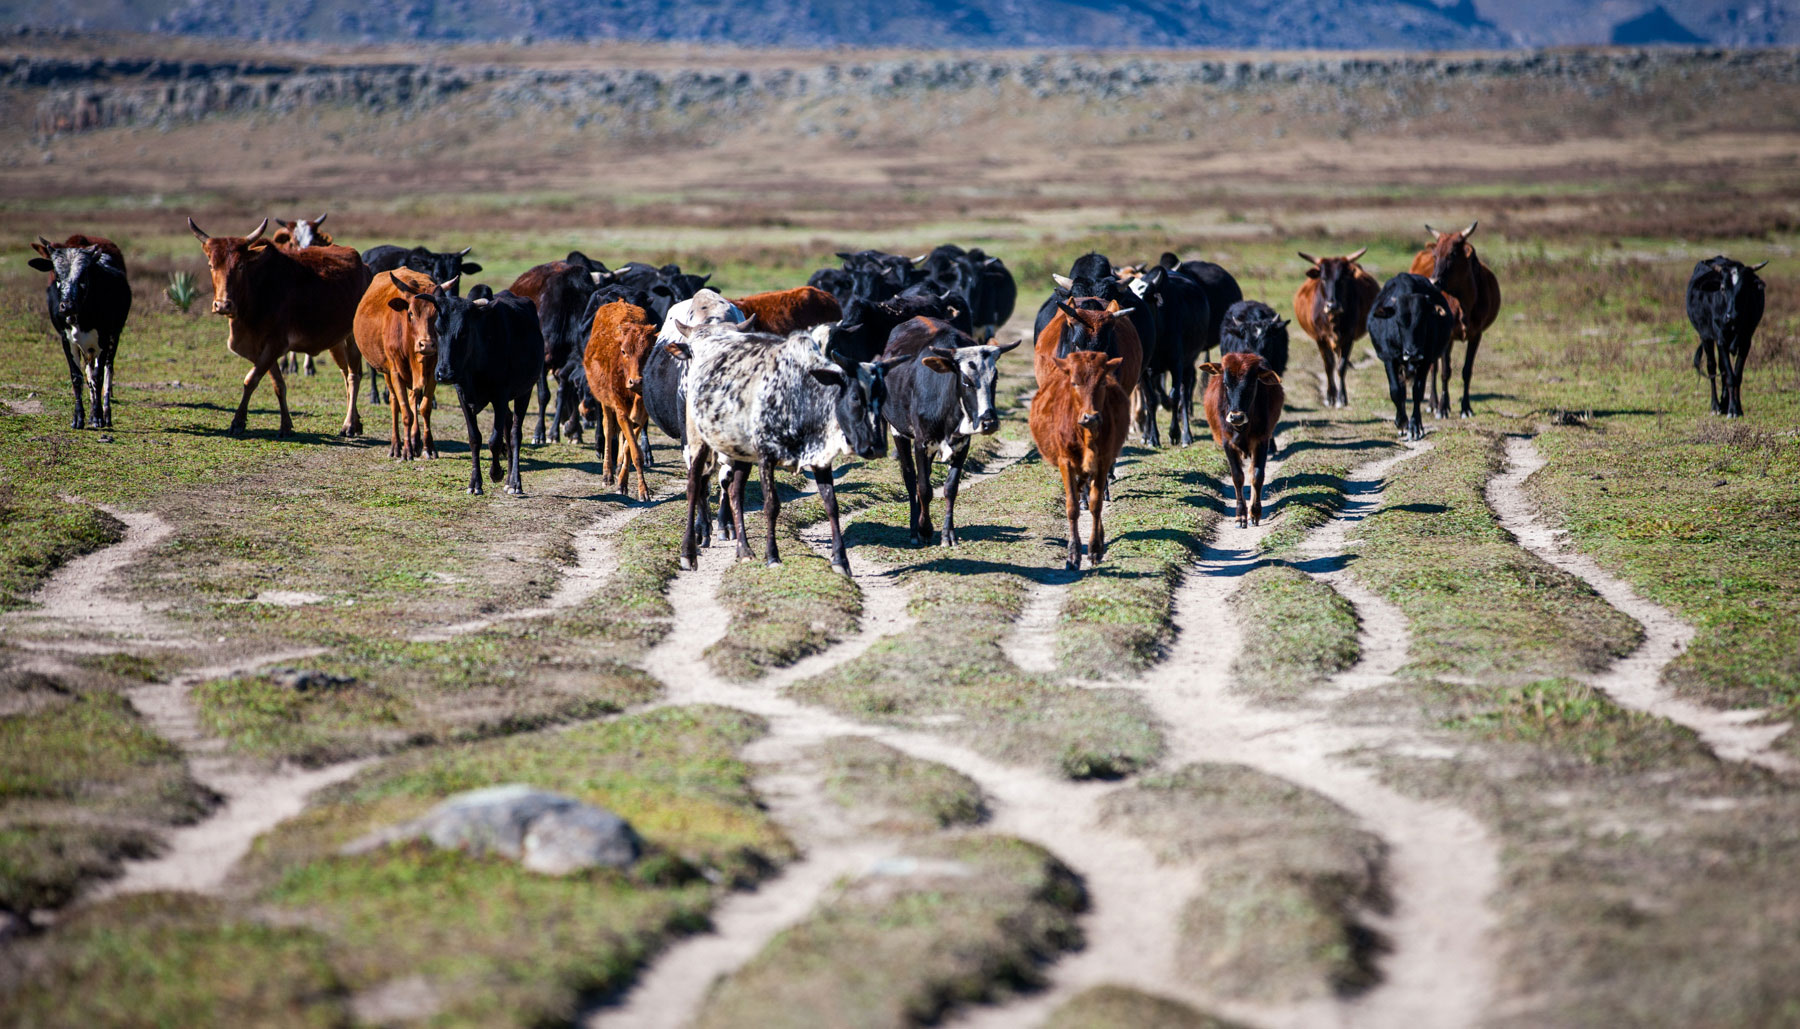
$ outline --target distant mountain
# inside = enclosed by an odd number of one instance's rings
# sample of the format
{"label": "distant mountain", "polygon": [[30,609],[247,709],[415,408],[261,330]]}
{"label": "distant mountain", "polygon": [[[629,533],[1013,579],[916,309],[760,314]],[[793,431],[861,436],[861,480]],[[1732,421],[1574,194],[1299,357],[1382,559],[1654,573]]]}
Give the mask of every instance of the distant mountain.
{"label": "distant mountain", "polygon": [[746,46],[980,48],[1013,47],[1093,49],[1162,47],[1320,49],[1465,49],[1622,42],[1758,45],[1800,42],[1800,0],[1692,0],[1669,9],[1653,0],[1460,0],[1448,5],[1428,0],[899,0],[771,0],[759,4],[714,0],[403,0],[387,4],[358,0],[137,0],[0,0],[0,25],[213,35],[258,39],[327,41],[634,40],[728,42]]}

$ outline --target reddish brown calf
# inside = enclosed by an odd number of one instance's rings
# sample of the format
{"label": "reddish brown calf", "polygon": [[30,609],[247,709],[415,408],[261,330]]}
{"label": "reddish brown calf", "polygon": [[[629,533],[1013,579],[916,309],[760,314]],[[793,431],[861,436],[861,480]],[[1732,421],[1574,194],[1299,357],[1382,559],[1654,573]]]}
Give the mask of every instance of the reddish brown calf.
{"label": "reddish brown calf", "polygon": [[809,329],[817,325],[837,321],[842,317],[841,306],[831,294],[812,286],[804,286],[793,289],[767,292],[732,301],[747,316],[754,316],[756,331],[782,335]]}
{"label": "reddish brown calf", "polygon": [[[1224,354],[1220,362],[1203,364],[1200,369],[1211,376],[1204,398],[1205,414],[1215,440],[1223,447],[1233,482],[1238,526],[1260,524],[1265,466],[1281,415],[1285,397],[1280,378],[1260,355],[1244,353]],[[1247,506],[1244,494],[1244,462],[1254,463],[1252,492]]]}
{"label": "reddish brown calf", "polygon": [[[649,421],[643,395],[643,365],[658,335],[654,321],[644,309],[623,301],[615,301],[598,308],[583,356],[589,390],[600,407],[600,432],[596,434],[596,453],[603,463],[603,477],[612,479],[617,465],[617,489],[625,490],[632,466],[638,470],[638,499],[649,500],[643,456],[638,441]],[[619,454],[622,442],[625,454]]]}
{"label": "reddish brown calf", "polygon": [[1327,407],[1348,406],[1345,379],[1353,343],[1367,333],[1367,320],[1381,286],[1358,263],[1366,248],[1341,257],[1316,258],[1303,252],[1298,255],[1312,265],[1294,300],[1295,320],[1306,334],[1315,341],[1323,362],[1326,380],[1325,403]]}
{"label": "reddish brown calf", "polygon": [[1093,524],[1088,549],[1090,565],[1102,562],[1106,548],[1103,517],[1107,481],[1125,441],[1130,409],[1128,390],[1120,379],[1125,359],[1083,349],[1061,358],[1050,356],[1028,415],[1031,435],[1045,461],[1058,469],[1063,481],[1069,529],[1066,569],[1080,569],[1082,549],[1078,516],[1084,491]]}
{"label": "reddish brown calf", "polygon": [[383,273],[373,280],[358,307],[352,331],[359,351],[371,369],[382,375],[387,385],[392,424],[390,457],[403,460],[437,457],[430,420],[434,404],[438,347],[435,329],[436,306],[432,293],[453,287],[455,280],[438,287],[425,273],[402,269]]}

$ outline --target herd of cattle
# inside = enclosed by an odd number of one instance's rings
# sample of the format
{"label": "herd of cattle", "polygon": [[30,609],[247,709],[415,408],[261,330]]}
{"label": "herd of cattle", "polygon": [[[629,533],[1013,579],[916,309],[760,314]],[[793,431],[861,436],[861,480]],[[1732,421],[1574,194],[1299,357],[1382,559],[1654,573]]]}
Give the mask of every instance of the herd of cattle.
{"label": "herd of cattle", "polygon": [[[768,527],[766,560],[777,562],[775,468],[812,470],[832,528],[832,567],[848,572],[833,486],[834,461],[885,455],[891,434],[909,497],[912,541],[932,540],[932,461],[947,462],[941,543],[954,546],[956,494],[973,436],[996,431],[997,360],[1023,342],[993,343],[1017,303],[1017,283],[999,258],[947,244],[915,259],[871,250],[838,254],[842,267],[818,270],[806,286],[729,299],[680,267],[632,262],[613,270],[577,251],[525,271],[503,292],[461,281],[482,269],[461,252],[379,245],[364,252],[333,244],[320,215],[237,236],[210,236],[188,219],[210,266],[213,312],[228,319],[227,348],[252,363],[229,432],[244,432],[251,396],[265,374],[274,381],[282,435],[292,434],[284,374],[327,352],[344,374],[346,436],[362,432],[358,403],[364,363],[380,375],[370,399],[390,407],[392,458],[437,457],[431,423],[437,384],[455,385],[471,448],[470,494],[482,493],[480,412],[493,408],[489,478],[520,494],[520,446],[533,391],[539,400],[534,442],[579,438],[591,421],[604,476],[648,499],[649,424],[682,443],[689,479],[684,564],[712,541],[711,477],[723,467],[718,530],[748,557],[742,498],[751,467],[760,469]],[[1106,487],[1129,430],[1159,447],[1158,410],[1167,411],[1170,442],[1190,444],[1193,396],[1204,380],[1203,415],[1228,460],[1239,525],[1260,521],[1264,470],[1283,405],[1290,323],[1268,304],[1248,299],[1225,267],[1164,253],[1158,262],[1121,265],[1089,252],[1061,276],[1035,317],[1030,432],[1045,461],[1062,475],[1069,523],[1068,567],[1081,566],[1080,509],[1093,515],[1088,561],[1103,560]],[[1381,285],[1358,264],[1365,251],[1313,258],[1294,298],[1295,319],[1320,350],[1326,406],[1344,406],[1352,345],[1366,333],[1385,367],[1400,437],[1422,438],[1421,408],[1449,417],[1453,341],[1464,340],[1460,415],[1471,417],[1470,385],[1476,353],[1502,302],[1498,279],[1469,242],[1479,223],[1459,232],[1437,233],[1405,271]],[[132,303],[124,256],[110,240],[76,234],[58,245],[40,237],[31,267],[50,273],[47,301],[74,389],[74,428],[110,426],[114,356]],[[1717,256],[1696,265],[1687,290],[1688,316],[1698,334],[1717,414],[1740,417],[1743,364],[1764,306],[1760,269]]]}

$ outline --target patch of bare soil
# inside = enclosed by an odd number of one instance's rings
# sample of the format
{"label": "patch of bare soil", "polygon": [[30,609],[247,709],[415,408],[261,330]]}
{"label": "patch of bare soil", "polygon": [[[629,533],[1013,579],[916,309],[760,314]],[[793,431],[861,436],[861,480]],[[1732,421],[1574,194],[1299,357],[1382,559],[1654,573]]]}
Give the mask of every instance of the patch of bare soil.
{"label": "patch of bare soil", "polygon": [[1565,550],[1558,541],[1559,531],[1545,524],[1522,490],[1526,479],[1547,464],[1529,437],[1510,437],[1506,447],[1507,469],[1488,483],[1487,500],[1500,522],[1527,551],[1589,584],[1604,600],[1643,625],[1644,639],[1638,648],[1598,674],[1585,677],[1587,683],[1623,706],[1660,717],[1692,730],[1720,759],[1750,763],[1782,773],[1797,770],[1793,759],[1770,748],[1791,727],[1791,723],[1759,724],[1769,712],[1757,709],[1717,710],[1676,697],[1662,682],[1661,671],[1688,648],[1695,630],[1669,610],[1637,593],[1630,585],[1601,568],[1591,557]]}

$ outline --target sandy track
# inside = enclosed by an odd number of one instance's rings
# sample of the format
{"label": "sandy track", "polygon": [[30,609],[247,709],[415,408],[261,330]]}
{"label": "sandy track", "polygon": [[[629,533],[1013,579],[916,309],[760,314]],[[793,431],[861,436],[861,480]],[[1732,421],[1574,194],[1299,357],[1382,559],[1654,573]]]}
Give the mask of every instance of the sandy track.
{"label": "sandy track", "polygon": [[1524,482],[1547,463],[1529,437],[1509,437],[1506,448],[1507,469],[1489,482],[1486,499],[1504,526],[1528,552],[1587,583],[1611,605],[1642,624],[1645,639],[1638,648],[1598,674],[1582,678],[1621,705],[1672,721],[1693,731],[1722,760],[1750,763],[1783,773],[1800,770],[1792,759],[1770,750],[1772,743],[1790,729],[1790,723],[1757,725],[1768,713],[1760,709],[1718,710],[1680,698],[1661,682],[1662,670],[1689,647],[1695,630],[1666,608],[1642,596],[1627,583],[1601,568],[1591,557],[1563,549],[1557,537],[1563,533],[1548,526],[1523,492]]}
{"label": "sandy track", "polygon": [[38,607],[16,617],[35,629],[48,625],[77,634],[102,635],[147,644],[167,644],[179,641],[182,637],[139,603],[126,599],[116,591],[118,575],[173,533],[173,528],[158,515],[148,512],[125,512],[103,505],[94,505],[126,526],[125,535],[120,541],[67,562],[31,597]]}

